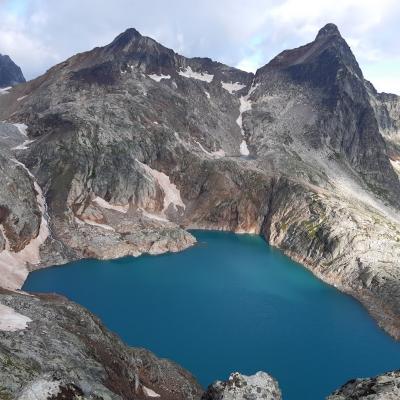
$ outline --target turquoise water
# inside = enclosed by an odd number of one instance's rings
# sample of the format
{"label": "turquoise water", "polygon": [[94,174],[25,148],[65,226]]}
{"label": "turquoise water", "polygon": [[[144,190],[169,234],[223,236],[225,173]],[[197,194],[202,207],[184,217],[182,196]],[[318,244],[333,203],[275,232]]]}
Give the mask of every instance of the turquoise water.
{"label": "turquoise water", "polygon": [[314,278],[310,273],[256,236],[214,232],[194,231],[200,244],[181,253],[106,261],[85,260],[31,273],[24,287],[25,291],[58,292],[83,305],[99,316],[110,329],[116,332],[130,345],[149,348],[159,356],[171,358],[192,372],[205,387],[215,379],[226,379],[230,372],[238,370],[248,375],[260,370],[267,371],[279,380],[285,400],[320,400],[351,378],[372,375],[400,367],[400,346],[381,330],[356,301]]}

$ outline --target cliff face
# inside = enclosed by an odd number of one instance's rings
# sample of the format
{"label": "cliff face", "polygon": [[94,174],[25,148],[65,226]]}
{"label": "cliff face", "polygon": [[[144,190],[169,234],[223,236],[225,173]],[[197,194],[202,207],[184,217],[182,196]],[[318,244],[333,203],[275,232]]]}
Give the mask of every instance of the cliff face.
{"label": "cliff face", "polygon": [[366,82],[371,104],[374,110],[380,131],[387,145],[389,157],[396,172],[399,173],[400,169],[400,164],[398,163],[400,160],[400,97],[394,94],[382,93],[378,93],[370,82]]}
{"label": "cliff face", "polygon": [[4,55],[0,54],[0,88],[4,88],[16,85],[17,84],[25,82],[25,79],[19,66],[14,63],[8,55]]}

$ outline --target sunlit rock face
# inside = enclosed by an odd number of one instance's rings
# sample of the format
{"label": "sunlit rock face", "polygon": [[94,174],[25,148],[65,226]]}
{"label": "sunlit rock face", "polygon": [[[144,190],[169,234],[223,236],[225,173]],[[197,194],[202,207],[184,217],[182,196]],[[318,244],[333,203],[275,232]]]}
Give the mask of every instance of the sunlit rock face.
{"label": "sunlit rock face", "polygon": [[255,375],[247,376],[237,373],[232,373],[227,381],[218,381],[208,387],[206,393],[202,396],[202,400],[245,400],[249,399],[258,400],[281,400],[282,398],[280,389],[277,382],[265,372],[257,372]]}

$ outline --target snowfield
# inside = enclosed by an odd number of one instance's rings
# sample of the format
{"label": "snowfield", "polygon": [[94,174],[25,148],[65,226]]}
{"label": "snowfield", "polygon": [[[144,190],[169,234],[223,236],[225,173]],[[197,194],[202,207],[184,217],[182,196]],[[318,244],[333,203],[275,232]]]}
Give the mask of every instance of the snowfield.
{"label": "snowfield", "polygon": [[209,83],[213,80],[214,76],[214,75],[209,74],[206,72],[201,72],[201,73],[193,71],[191,67],[189,65],[187,68],[178,72],[178,74],[184,77],[189,78],[196,79],[202,81],[208,82]]}
{"label": "snowfield", "polygon": [[221,86],[231,94],[242,89],[246,87],[246,85],[242,84],[241,84],[238,82],[232,83],[234,82],[222,82],[221,80]]}
{"label": "snowfield", "polygon": [[159,82],[164,79],[169,79],[172,77],[169,75],[164,75],[150,74],[152,75],[147,75],[148,77],[157,82]]}
{"label": "snowfield", "polygon": [[177,211],[178,206],[184,209],[186,207],[181,198],[180,192],[176,185],[171,182],[169,176],[161,172],[156,170],[141,162],[137,160],[138,163],[143,167],[145,171],[155,179],[163,191],[164,193],[164,197],[163,208],[162,212],[165,217],[165,213],[171,204]]}
{"label": "snowfield", "polygon": [[0,304],[0,331],[5,331],[14,332],[19,330],[23,330],[27,328],[27,324],[33,320],[23,315],[16,312],[13,308]]}
{"label": "snowfield", "polygon": [[102,198],[98,196],[96,196],[93,201],[94,202],[101,207],[107,209],[109,209],[123,213],[127,213],[127,212],[129,208],[129,204],[125,205],[115,205],[111,204]]}

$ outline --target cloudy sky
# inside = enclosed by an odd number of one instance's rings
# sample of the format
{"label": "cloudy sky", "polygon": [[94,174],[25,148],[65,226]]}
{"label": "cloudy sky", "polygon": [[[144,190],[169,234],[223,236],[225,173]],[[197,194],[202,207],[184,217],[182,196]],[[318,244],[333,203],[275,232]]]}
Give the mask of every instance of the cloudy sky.
{"label": "cloudy sky", "polygon": [[154,38],[163,44],[186,56],[207,56],[230,65],[250,71],[254,71],[284,49],[292,48],[313,40],[319,28],[329,22],[336,23],[356,55],[367,79],[371,80],[379,90],[400,94],[400,2],[396,0],[196,0],[60,0],[0,0],[0,53],[9,54],[21,67],[27,79],[38,76],[51,66],[78,52],[109,43],[117,34],[129,27],[135,27],[143,34]]}

